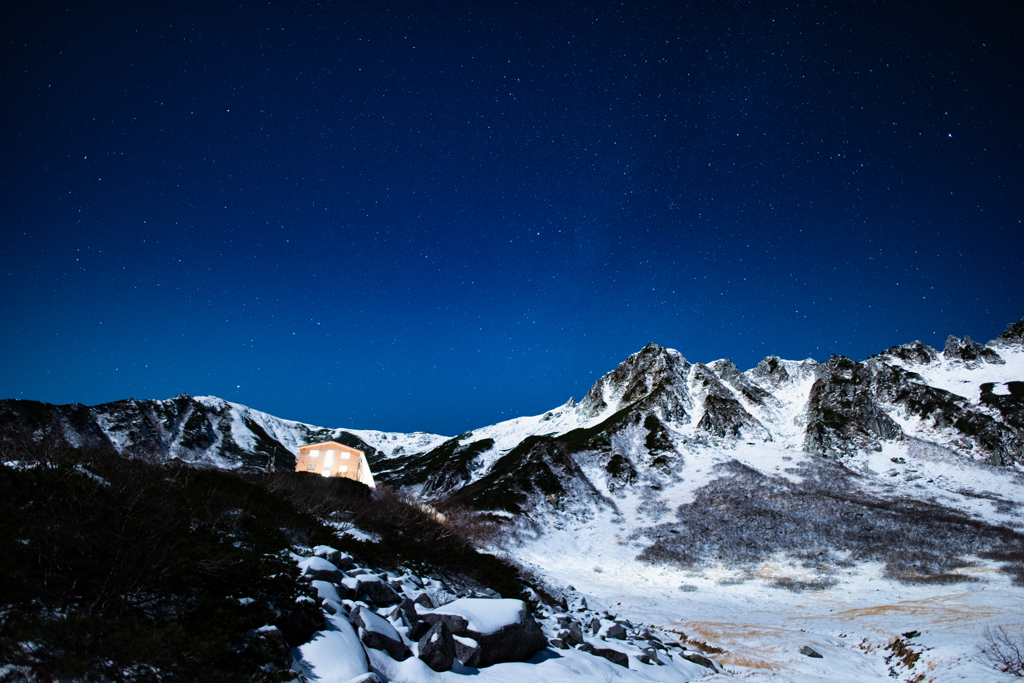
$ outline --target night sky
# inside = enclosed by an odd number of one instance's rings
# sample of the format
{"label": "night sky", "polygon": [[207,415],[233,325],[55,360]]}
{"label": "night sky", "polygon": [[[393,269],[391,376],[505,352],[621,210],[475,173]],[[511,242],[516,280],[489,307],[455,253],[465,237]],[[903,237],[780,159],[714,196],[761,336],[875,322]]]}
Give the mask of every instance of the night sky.
{"label": "night sky", "polygon": [[677,349],[693,362],[729,357],[745,370],[770,353],[793,359],[844,354],[859,359],[917,338],[941,349],[948,333],[988,341],[1024,314],[1024,19],[1017,0],[1001,3],[802,3],[765,9],[758,3],[514,3],[374,2],[20,3],[0,13],[0,397],[63,403],[212,394],[283,417],[326,426],[454,434],[515,416],[540,413],[583,394],[594,380],[650,341]]}

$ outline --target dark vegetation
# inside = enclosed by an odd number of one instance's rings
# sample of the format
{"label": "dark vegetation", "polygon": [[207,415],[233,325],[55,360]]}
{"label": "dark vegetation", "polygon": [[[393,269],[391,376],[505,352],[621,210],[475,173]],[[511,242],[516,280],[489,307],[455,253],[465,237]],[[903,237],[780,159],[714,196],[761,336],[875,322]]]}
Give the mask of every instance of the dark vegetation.
{"label": "dark vegetation", "polygon": [[313,518],[240,478],[217,472],[156,465],[140,459],[128,460],[111,454],[62,449],[28,470],[0,466],[0,575],[4,576],[0,615],[0,660],[33,671],[32,681],[92,676],[95,680],[157,680],[168,677],[184,680],[230,681],[291,679],[272,643],[250,633],[293,605],[300,592],[297,569],[286,553],[293,539],[327,538],[325,531]]}
{"label": "dark vegetation", "polygon": [[420,505],[418,501],[386,486],[372,490],[357,482],[341,478],[328,478],[302,473],[250,474],[249,481],[283,498],[300,510],[343,529],[353,524],[378,538],[373,542],[333,536],[326,542],[333,547],[351,554],[376,568],[396,570],[406,568],[422,575],[436,575],[451,585],[464,585],[470,587],[490,587],[506,597],[525,598],[524,588],[517,569],[496,557],[478,552],[472,543],[491,539],[491,528],[477,521],[474,514],[453,503],[436,510]]}
{"label": "dark vegetation", "polygon": [[[378,569],[407,568],[444,579],[453,586],[487,585],[508,597],[523,597],[523,585],[515,568],[492,556],[476,552],[453,521],[416,506],[386,487],[374,491],[356,482],[293,472],[248,474],[197,469],[147,458],[124,458],[108,451],[39,445],[21,449],[5,446],[0,461],[20,460],[22,467],[0,466],[0,662],[17,668],[0,671],[1,681],[74,679],[122,681],[188,680],[201,681],[271,681],[292,679],[277,643],[253,630],[280,620],[293,609],[300,595],[312,593],[288,553],[293,546],[331,545]],[[341,540],[335,532],[354,522],[379,538],[379,542]]]}
{"label": "dark vegetation", "polygon": [[952,571],[970,565],[969,555],[1004,562],[1004,570],[1018,578],[1024,557],[1024,535],[1017,530],[972,519],[942,507],[913,499],[878,499],[860,490],[855,481],[856,475],[837,464],[823,459],[806,464],[795,472],[803,477],[800,483],[765,475],[734,461],[717,466],[729,473],[698,490],[692,503],[678,507],[675,520],[636,532],[652,541],[637,558],[653,563],[667,563],[689,568],[713,562],[740,565],[762,562],[778,551],[802,559],[805,567],[816,569],[818,577],[808,582],[784,581],[778,587],[796,590],[827,587],[835,567],[858,561],[884,562],[887,577],[907,583],[953,583],[973,580]]}

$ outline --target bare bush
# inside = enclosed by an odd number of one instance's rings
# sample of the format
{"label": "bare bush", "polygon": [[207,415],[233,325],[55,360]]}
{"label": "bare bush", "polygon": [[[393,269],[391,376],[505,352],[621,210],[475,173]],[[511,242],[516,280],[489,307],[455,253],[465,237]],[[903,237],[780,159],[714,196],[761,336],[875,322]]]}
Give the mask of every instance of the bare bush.
{"label": "bare bush", "polygon": [[793,592],[802,592],[808,590],[823,590],[830,588],[838,583],[836,579],[829,577],[820,577],[810,580],[800,580],[789,577],[781,577],[773,581],[771,585]]}
{"label": "bare bush", "polygon": [[[735,461],[715,466],[723,474],[697,491],[693,502],[678,507],[675,520],[636,531],[631,539],[647,538],[649,544],[637,558],[652,563],[664,563],[691,568],[719,562],[735,566],[752,565],[781,552],[802,561],[803,566],[816,568],[818,574],[832,574],[834,565],[848,565],[856,560],[885,562],[885,576],[906,583],[946,583],[974,581],[973,577],[952,571],[972,564],[967,558],[974,556],[1006,562],[1019,562],[1024,555],[1024,535],[1019,531],[973,519],[935,504],[908,498],[900,499],[878,498],[859,489],[856,475],[837,463],[816,459],[802,464],[795,472],[803,478],[798,482],[766,475]],[[1017,576],[1011,565],[1006,572]],[[821,586],[829,581],[818,577]]]}
{"label": "bare bush", "polygon": [[1024,632],[1010,633],[1004,626],[986,627],[983,633],[984,642],[977,647],[978,657],[981,661],[1002,673],[1017,677],[1024,677]]}

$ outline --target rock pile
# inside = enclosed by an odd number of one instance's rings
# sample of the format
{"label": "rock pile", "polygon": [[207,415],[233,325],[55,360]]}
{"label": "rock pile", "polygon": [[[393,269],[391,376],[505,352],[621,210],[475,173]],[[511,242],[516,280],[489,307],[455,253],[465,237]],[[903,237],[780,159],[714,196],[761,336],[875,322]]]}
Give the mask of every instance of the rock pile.
{"label": "rock pile", "polygon": [[379,572],[358,564],[349,556],[327,546],[317,546],[305,556],[294,556],[303,576],[309,580],[320,604],[307,596],[260,635],[284,648],[331,648],[345,657],[343,681],[376,681],[369,663],[392,660],[396,663],[415,657],[432,670],[440,673],[458,667],[482,668],[506,662],[526,662],[549,647],[597,656],[624,667],[659,666],[677,657],[717,671],[715,663],[648,627],[637,626],[610,613],[591,610],[581,595],[555,606],[541,606],[534,612],[520,599],[506,599],[486,588],[458,598],[439,579]]}

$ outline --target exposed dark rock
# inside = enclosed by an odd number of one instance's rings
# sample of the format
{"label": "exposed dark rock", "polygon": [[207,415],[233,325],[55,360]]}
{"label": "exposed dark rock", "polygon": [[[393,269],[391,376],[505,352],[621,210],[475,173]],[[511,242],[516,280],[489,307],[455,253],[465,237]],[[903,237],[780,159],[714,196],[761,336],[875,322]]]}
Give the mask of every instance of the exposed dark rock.
{"label": "exposed dark rock", "polygon": [[407,597],[403,597],[397,608],[401,616],[404,625],[410,627],[414,624],[420,621],[415,602]]}
{"label": "exposed dark rock", "polygon": [[938,359],[939,355],[934,348],[919,341],[915,340],[914,342],[891,347],[879,355],[898,359],[910,364],[928,364]]}
{"label": "exposed dark rock", "polygon": [[453,638],[456,652],[456,656],[464,665],[476,668],[484,666],[480,662],[481,650],[479,644],[473,639],[466,637]]}
{"label": "exposed dark rock", "polygon": [[371,602],[377,605],[385,606],[400,603],[402,598],[392,587],[378,577],[371,575],[360,575],[358,578],[358,586],[356,590],[357,596],[367,596]]}
{"label": "exposed dark rock", "polygon": [[558,621],[561,628],[557,636],[570,646],[574,646],[585,642],[584,639],[583,629],[578,622],[568,617],[559,617]]}
{"label": "exposed dark rock", "polygon": [[800,650],[800,654],[813,658],[823,658],[823,656],[814,649],[809,646],[803,646]]}
{"label": "exposed dark rock", "polygon": [[1024,345],[1024,317],[1019,321],[1008,325],[1005,331],[989,343],[990,346],[1004,347]]}
{"label": "exposed dark rock", "polygon": [[790,377],[781,359],[777,356],[768,356],[761,361],[751,372],[754,377],[764,380],[773,385],[780,385],[788,381]]}
{"label": "exposed dark rock", "polygon": [[425,593],[421,593],[413,599],[413,602],[425,608],[429,609],[433,609],[435,606],[429,595]]}
{"label": "exposed dark rock", "polygon": [[428,623],[432,626],[438,623],[445,623],[454,635],[465,635],[468,631],[468,620],[461,616],[454,614],[438,614],[429,612],[422,615],[422,620]]}
{"label": "exposed dark rock", "polygon": [[630,356],[615,369],[598,380],[580,402],[578,409],[583,416],[595,417],[609,408],[605,399],[606,395],[617,397],[620,408],[646,397],[657,395],[665,419],[677,419],[685,416],[688,405],[692,405],[686,386],[689,364],[684,357],[676,352],[652,343]]}
{"label": "exposed dark rock", "polygon": [[606,637],[615,639],[624,640],[627,636],[627,631],[621,624],[615,623],[610,626],[605,633]]}
{"label": "exposed dark rock", "polygon": [[602,657],[613,663],[629,669],[628,658],[628,654],[609,648],[595,648],[590,652],[594,655]]}
{"label": "exposed dark rock", "polygon": [[[547,646],[547,641],[540,626],[534,619],[524,605],[520,610],[517,622],[508,624],[493,632],[484,634],[470,630],[468,620],[456,614],[445,614],[427,613],[423,615],[423,620],[432,624],[445,623],[453,635],[474,640],[478,645],[478,651],[471,656],[467,655],[469,662],[458,652],[460,640],[456,639],[457,657],[468,666],[483,667],[502,662],[524,661]],[[456,606],[460,601],[445,607]]]}
{"label": "exposed dark rock", "polygon": [[363,643],[369,647],[385,651],[394,659],[400,661],[407,658],[411,655],[399,634],[388,621],[364,607],[360,606],[352,611],[351,620],[353,625],[359,628],[359,635]]}
{"label": "exposed dark rock", "polygon": [[326,628],[326,619],[319,608],[311,604],[304,604],[297,607],[280,619],[275,625],[283,634],[286,641],[290,647],[297,647],[309,641],[316,632]]}
{"label": "exposed dark rock", "polygon": [[731,360],[726,359],[714,362],[708,365],[722,381],[726,382],[743,396],[750,403],[761,406],[777,405],[780,403],[770,393],[750,381]]}
{"label": "exposed dark rock", "polygon": [[697,425],[697,431],[721,438],[758,438],[771,441],[770,434],[759,421],[747,412],[728,388],[724,386],[715,373],[705,365],[698,363],[693,366],[692,383],[698,396],[704,395],[703,414]]}
{"label": "exposed dark rock", "polygon": [[1024,381],[1010,381],[1000,388],[1000,393],[995,393],[996,383],[985,383],[980,386],[980,402],[985,405],[996,409],[1000,414],[1005,422],[1019,430],[1024,430]]}
{"label": "exposed dark rock", "polygon": [[820,378],[812,386],[807,406],[807,423],[804,449],[810,452],[835,458],[862,449],[880,450],[882,441],[902,439],[904,433],[877,402],[873,392],[872,374],[879,366],[871,360],[871,365],[858,363],[841,356],[832,356],[828,362],[819,365]]}
{"label": "exposed dark rock", "polygon": [[389,460],[388,465],[389,473],[388,480],[390,484],[398,486],[424,485],[423,496],[436,495],[458,487],[469,481],[473,471],[473,463],[480,454],[492,448],[494,444],[493,439],[486,439],[464,443],[473,436],[471,432],[451,439],[424,453],[414,453]]}
{"label": "exposed dark rock", "polygon": [[1005,364],[1005,362],[994,349],[984,346],[975,342],[968,336],[961,340],[951,334],[947,339],[943,353],[946,360],[960,360],[970,367],[976,366],[983,363],[996,364]]}
{"label": "exposed dark rock", "polygon": [[606,464],[605,469],[608,474],[607,483],[609,490],[615,490],[624,486],[627,486],[635,482],[637,477],[637,472],[635,468],[628,458],[620,454],[614,454]]}
{"label": "exposed dark rock", "polygon": [[418,641],[418,657],[422,660],[435,672],[449,671],[452,667],[456,654],[456,647],[452,633],[444,622],[438,622],[425,633]]}
{"label": "exposed dark rock", "polygon": [[681,656],[689,661],[709,669],[718,673],[718,670],[713,661],[702,655],[692,651],[682,651]]}

